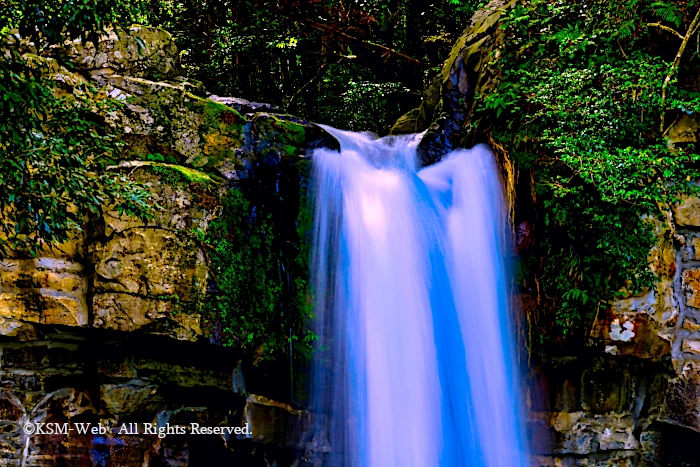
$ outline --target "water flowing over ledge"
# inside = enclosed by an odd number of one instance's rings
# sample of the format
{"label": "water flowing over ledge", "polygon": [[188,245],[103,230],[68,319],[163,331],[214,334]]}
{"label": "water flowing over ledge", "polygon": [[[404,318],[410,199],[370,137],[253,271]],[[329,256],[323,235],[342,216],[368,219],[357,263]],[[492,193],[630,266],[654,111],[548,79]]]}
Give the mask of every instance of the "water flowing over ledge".
{"label": "water flowing over ledge", "polygon": [[318,346],[314,370],[311,410],[318,415],[318,436],[328,436],[326,465],[351,467],[524,466],[528,461],[519,397],[521,382],[516,369],[510,324],[509,268],[504,259],[505,237],[503,196],[493,155],[487,146],[456,150],[439,163],[417,171],[415,160],[419,134],[373,140],[371,136],[323,127],[339,140],[342,151],[317,150],[314,155],[315,232],[312,271]]}

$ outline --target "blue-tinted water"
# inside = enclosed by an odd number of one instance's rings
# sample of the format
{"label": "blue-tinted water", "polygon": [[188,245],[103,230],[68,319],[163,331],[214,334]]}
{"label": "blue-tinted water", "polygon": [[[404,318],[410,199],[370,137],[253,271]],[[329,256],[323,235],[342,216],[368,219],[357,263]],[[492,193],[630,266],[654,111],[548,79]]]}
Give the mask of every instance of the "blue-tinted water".
{"label": "blue-tinted water", "polygon": [[315,238],[312,266],[316,327],[319,338],[313,377],[312,411],[317,415],[319,433],[312,449],[327,451],[324,465],[339,467],[526,466],[527,459],[518,395],[522,388],[515,366],[509,319],[509,279],[503,255],[505,241],[504,206],[496,165],[488,147],[454,151],[444,161],[418,171],[415,166],[416,135],[375,140],[370,136],[327,128],[341,143],[341,152],[319,150],[314,153]]}

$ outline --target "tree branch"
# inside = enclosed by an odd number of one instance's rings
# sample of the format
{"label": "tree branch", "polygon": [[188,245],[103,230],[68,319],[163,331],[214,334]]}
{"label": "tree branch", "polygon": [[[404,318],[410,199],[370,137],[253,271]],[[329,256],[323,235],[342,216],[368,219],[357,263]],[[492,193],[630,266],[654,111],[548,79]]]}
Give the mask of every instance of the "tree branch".
{"label": "tree branch", "polygon": [[308,20],[301,20],[306,24],[316,29],[330,34],[334,34],[350,41],[362,44],[364,46],[381,52],[386,55],[390,55],[395,57],[400,60],[421,65],[423,65],[423,62],[419,60],[385,46],[359,38],[355,37],[324,24]]}
{"label": "tree branch", "polygon": [[662,110],[660,128],[660,132],[664,132],[665,113],[666,109],[664,108],[666,97],[666,91],[667,87],[670,82],[675,71],[678,67],[683,54],[690,39],[697,29],[700,24],[700,9],[699,9],[689,27],[685,36],[682,36],[683,40],[670,69],[666,77],[662,86],[662,93],[661,100]]}
{"label": "tree branch", "polygon": [[684,39],[684,36],[679,33],[679,32],[672,28],[659,23],[648,23],[644,25],[647,27],[651,27],[651,26],[660,28],[661,29],[668,31],[672,33],[681,39]]}

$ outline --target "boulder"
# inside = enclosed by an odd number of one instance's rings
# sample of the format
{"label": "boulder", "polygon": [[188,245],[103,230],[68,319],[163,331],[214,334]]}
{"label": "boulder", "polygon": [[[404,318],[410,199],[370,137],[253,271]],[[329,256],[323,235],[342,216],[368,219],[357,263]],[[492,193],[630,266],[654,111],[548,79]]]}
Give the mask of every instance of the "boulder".
{"label": "boulder", "polygon": [[48,54],[59,55],[71,62],[78,71],[95,76],[106,73],[125,74],[134,77],[144,77],[160,80],[171,79],[183,73],[179,63],[179,55],[174,41],[171,35],[163,29],[139,25],[133,25],[127,30],[117,30],[111,29],[99,37],[97,44],[79,39],[67,42],[63,46],[50,48]]}

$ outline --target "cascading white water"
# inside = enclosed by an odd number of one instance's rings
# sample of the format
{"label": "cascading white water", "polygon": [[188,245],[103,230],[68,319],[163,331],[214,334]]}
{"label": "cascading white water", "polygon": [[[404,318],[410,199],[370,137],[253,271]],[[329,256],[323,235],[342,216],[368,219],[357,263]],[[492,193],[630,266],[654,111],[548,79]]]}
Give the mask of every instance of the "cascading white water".
{"label": "cascading white water", "polygon": [[415,162],[419,135],[374,139],[370,136],[323,127],[339,140],[342,151],[318,150],[313,154],[314,175],[315,231],[312,273],[318,343],[314,368],[311,409],[318,417],[317,431],[326,431],[329,450],[324,465],[331,467],[453,467],[468,466],[511,467],[528,465],[518,398],[520,383],[515,367],[509,319],[509,283],[503,252],[505,229],[503,222],[504,205],[494,157],[486,146],[454,151],[441,162],[417,172]]}

